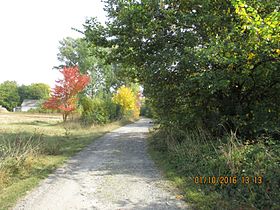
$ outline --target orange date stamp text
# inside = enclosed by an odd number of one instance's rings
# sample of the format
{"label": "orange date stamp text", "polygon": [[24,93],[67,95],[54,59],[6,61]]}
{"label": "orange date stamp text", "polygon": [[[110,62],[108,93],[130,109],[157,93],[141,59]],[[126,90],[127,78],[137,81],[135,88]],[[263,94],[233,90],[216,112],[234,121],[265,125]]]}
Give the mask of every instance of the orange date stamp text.
{"label": "orange date stamp text", "polygon": [[243,176],[239,177],[235,176],[197,176],[195,177],[194,178],[194,183],[197,184],[211,184],[216,185],[214,184],[227,185],[235,185],[240,183],[243,184],[256,184],[261,185],[263,182],[263,177],[261,176]]}

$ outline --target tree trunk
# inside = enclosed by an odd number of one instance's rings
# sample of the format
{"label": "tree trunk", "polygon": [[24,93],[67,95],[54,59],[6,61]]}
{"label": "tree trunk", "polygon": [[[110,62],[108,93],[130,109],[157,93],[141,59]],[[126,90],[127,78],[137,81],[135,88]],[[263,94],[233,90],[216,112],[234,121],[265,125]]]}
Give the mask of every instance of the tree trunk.
{"label": "tree trunk", "polygon": [[68,115],[68,113],[63,113],[63,122],[66,122]]}

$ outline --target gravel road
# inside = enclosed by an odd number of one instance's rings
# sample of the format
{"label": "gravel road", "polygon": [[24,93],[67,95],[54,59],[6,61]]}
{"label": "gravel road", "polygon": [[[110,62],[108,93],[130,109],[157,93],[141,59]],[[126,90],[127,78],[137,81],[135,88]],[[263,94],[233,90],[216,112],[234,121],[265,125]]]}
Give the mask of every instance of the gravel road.
{"label": "gravel road", "polygon": [[139,210],[150,209],[189,209],[184,202],[176,199],[176,190],[172,188],[169,182],[164,180],[149,157],[146,150],[146,143],[145,139],[148,129],[151,125],[148,119],[142,119],[133,124],[127,125],[107,134],[95,141],[85,149],[69,160],[65,165],[57,170],[40,184],[39,187],[32,191],[15,206],[15,210],[23,209],[30,210],[48,210],[89,209],[114,210],[135,209]]}

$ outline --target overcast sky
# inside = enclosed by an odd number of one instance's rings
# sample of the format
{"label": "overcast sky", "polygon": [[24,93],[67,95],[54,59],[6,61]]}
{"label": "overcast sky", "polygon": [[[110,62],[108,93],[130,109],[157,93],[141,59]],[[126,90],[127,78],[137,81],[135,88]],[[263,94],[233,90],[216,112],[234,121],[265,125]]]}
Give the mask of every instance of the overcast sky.
{"label": "overcast sky", "polygon": [[0,1],[0,83],[6,80],[11,80],[15,81],[19,84],[28,84],[42,82],[54,86],[54,82],[58,77],[59,74],[57,70],[53,70],[52,67],[58,64],[57,57],[59,41],[68,36],[75,37],[81,36],[80,34],[72,30],[71,27],[81,29],[86,17],[91,17],[96,16],[102,23],[106,19],[101,0],[47,0],[43,1],[33,0],[8,0],[6,1]]}

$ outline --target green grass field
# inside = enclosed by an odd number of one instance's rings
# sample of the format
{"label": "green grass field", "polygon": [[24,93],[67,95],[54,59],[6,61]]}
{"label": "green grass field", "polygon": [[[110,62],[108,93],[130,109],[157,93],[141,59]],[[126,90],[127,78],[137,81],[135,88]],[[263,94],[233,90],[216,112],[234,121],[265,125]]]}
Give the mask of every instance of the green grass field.
{"label": "green grass field", "polygon": [[0,113],[0,209],[7,209],[13,206],[19,198],[23,196],[38,184],[40,180],[46,177],[69,158],[89,144],[97,138],[112,130],[121,126],[129,122],[115,122],[102,126],[82,127],[76,119],[69,119],[67,123],[62,123],[61,115],[53,114],[49,115],[45,114],[15,113]]}

